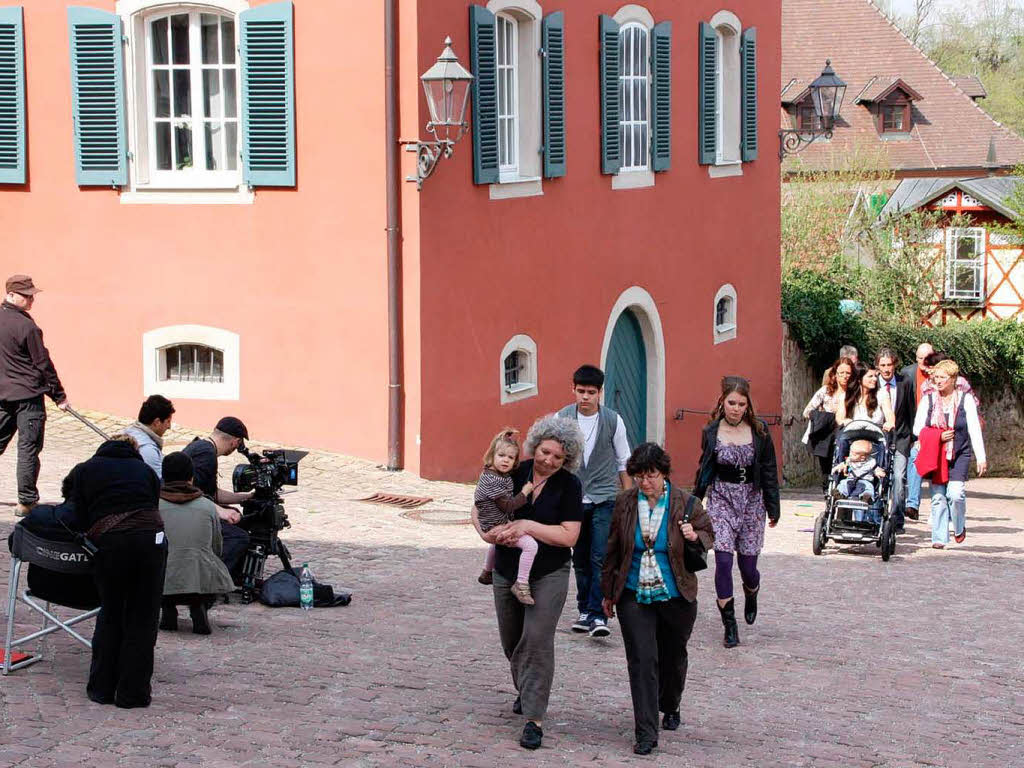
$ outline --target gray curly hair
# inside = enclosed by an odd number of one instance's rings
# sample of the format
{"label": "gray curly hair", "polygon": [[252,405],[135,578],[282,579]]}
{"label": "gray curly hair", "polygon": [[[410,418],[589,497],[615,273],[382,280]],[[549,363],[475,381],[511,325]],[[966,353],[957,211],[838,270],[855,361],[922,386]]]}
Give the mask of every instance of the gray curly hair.
{"label": "gray curly hair", "polygon": [[584,449],[584,436],[575,419],[560,417],[553,414],[549,414],[538,419],[529,429],[524,444],[524,458],[532,458],[538,445],[547,440],[553,440],[559,443],[563,448],[565,455],[564,467],[570,471],[575,471],[580,465]]}

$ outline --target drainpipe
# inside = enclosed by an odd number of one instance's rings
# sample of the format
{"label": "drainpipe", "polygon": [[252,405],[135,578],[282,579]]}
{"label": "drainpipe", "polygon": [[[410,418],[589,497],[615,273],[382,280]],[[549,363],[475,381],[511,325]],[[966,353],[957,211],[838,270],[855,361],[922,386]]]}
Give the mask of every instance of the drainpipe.
{"label": "drainpipe", "polygon": [[403,468],[401,451],[403,435],[402,407],[403,389],[402,373],[401,292],[400,280],[401,270],[400,189],[401,184],[399,159],[397,55],[397,0],[385,0],[385,106],[387,257],[388,332],[389,354],[388,409],[388,470],[396,471]]}

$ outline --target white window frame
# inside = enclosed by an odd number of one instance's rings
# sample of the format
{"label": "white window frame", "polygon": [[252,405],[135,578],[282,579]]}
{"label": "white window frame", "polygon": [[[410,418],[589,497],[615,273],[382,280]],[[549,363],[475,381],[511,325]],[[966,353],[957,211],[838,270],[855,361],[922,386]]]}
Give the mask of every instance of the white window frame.
{"label": "white window frame", "polygon": [[[623,163],[618,172],[625,173],[648,171],[651,167],[651,116],[650,30],[639,22],[629,22],[621,27],[619,32],[622,66],[619,79],[620,113],[619,129],[621,138]],[[628,166],[625,159],[627,138],[630,144],[634,161]],[[638,102],[646,94],[645,108],[641,110]],[[642,56],[634,50],[637,46],[646,53]],[[634,71],[638,64],[640,72]],[[636,162],[637,157],[641,158],[641,162]],[[646,142],[643,138],[646,130]]]}
{"label": "white window frame", "polygon": [[[164,0],[116,0],[115,13],[121,17],[128,43],[125,58],[125,72],[129,157],[129,185],[119,196],[122,204],[251,204],[255,198],[254,192],[243,184],[242,160],[239,156],[237,171],[198,172],[189,180],[168,178],[162,174],[174,175],[178,172],[165,171],[156,175],[151,171],[154,138],[149,126],[151,71],[148,66],[151,53],[148,20],[173,13],[213,13],[235,17],[236,48],[240,40],[239,14],[250,7],[250,0],[205,0],[201,2],[168,2]],[[236,51],[237,76],[236,91],[239,132],[238,147],[240,154],[242,142],[241,87],[241,67],[239,55]],[[193,113],[196,109],[202,110],[202,77],[198,83],[192,82]],[[194,156],[198,147],[195,133],[193,139]],[[204,119],[198,116],[194,121],[202,127]],[[203,67],[201,61],[194,65],[199,72]]]}
{"label": "white window frame", "polygon": [[742,95],[740,42],[742,33],[742,24],[736,15],[728,11],[720,11],[713,16],[710,23],[716,34],[716,112],[715,116],[716,134],[716,167],[742,166],[741,141],[741,103]]}
{"label": "white window frame", "polygon": [[[229,330],[206,326],[187,324],[158,328],[145,332],[142,339],[143,385],[144,395],[161,394],[171,398],[213,400],[231,400],[236,401],[240,399],[240,335]],[[163,378],[166,374],[163,351],[167,348],[182,344],[198,344],[217,349],[223,353],[223,382],[176,381]]]}
{"label": "white window frame", "polygon": [[[496,17],[496,58],[498,109],[499,173],[501,181],[509,181],[519,179],[519,87],[518,78],[519,40],[518,21],[509,13],[498,13]],[[504,61],[501,55],[503,49],[505,54]],[[505,109],[501,110],[504,102]]]}
{"label": "white window frame", "polygon": [[[946,233],[945,275],[944,296],[945,300],[973,303],[982,303],[985,299],[984,271],[986,254],[984,228],[972,227],[968,228],[947,228]],[[970,292],[958,290],[955,286],[955,272],[959,269],[973,269],[975,276],[976,290]],[[976,244],[976,257],[972,259],[960,259],[956,257],[958,240],[972,238]]]}
{"label": "white window frame", "polygon": [[[502,350],[498,360],[500,403],[504,404],[518,401],[538,395],[538,362],[536,342],[529,336],[524,334],[517,334],[507,341]],[[520,381],[516,384],[511,386],[505,386],[505,359],[514,352],[523,355],[524,359]]]}
{"label": "white window frame", "polygon": [[[712,319],[713,341],[716,345],[736,338],[738,313],[737,293],[733,285],[728,283],[721,286],[716,293],[712,305]],[[718,319],[718,307],[721,300],[727,300],[727,307],[726,322],[719,324]]]}
{"label": "white window frame", "polygon": [[[537,0],[490,0],[485,8],[496,16],[495,31],[498,35],[498,18],[504,17],[515,23],[514,77],[516,166],[499,167],[499,181],[489,186],[489,199],[496,200],[542,195],[542,123],[541,62],[540,58],[542,9]],[[499,125],[499,145],[501,140],[501,129]]]}
{"label": "white window frame", "polygon": [[[651,130],[652,90],[651,55],[652,33],[655,23],[653,15],[645,7],[635,4],[629,4],[619,9],[613,16],[614,21],[619,24],[620,49],[625,57],[623,38],[623,33],[628,29],[640,27],[646,32],[646,106],[647,145],[646,158],[647,162],[642,166],[621,167],[617,173],[611,176],[612,190],[640,188],[655,186],[655,175],[651,163],[651,152],[653,139]],[[620,103],[620,118],[619,129],[621,134],[625,113],[625,106],[622,102],[626,77],[624,66],[617,86]]]}

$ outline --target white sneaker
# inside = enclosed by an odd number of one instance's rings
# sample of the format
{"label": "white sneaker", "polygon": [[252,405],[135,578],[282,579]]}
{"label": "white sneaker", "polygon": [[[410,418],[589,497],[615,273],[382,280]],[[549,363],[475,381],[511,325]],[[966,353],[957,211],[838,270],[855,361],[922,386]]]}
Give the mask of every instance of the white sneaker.
{"label": "white sneaker", "polygon": [[571,625],[571,631],[580,633],[589,632],[591,627],[589,613],[585,612],[581,612],[576,622]]}
{"label": "white sneaker", "polygon": [[593,619],[589,630],[590,637],[595,638],[606,637],[610,635],[610,630],[608,626],[606,618],[602,616],[598,616]]}

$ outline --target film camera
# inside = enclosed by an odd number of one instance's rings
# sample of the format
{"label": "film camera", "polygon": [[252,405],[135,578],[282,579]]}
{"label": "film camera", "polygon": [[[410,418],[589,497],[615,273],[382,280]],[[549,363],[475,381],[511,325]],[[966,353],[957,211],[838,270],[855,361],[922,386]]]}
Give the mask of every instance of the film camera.
{"label": "film camera", "polygon": [[242,601],[248,603],[254,600],[262,583],[266,558],[273,556],[279,557],[285,570],[291,570],[290,554],[285,544],[278,536],[279,531],[291,526],[284,509],[281,490],[286,485],[298,485],[298,464],[308,452],[289,450],[265,450],[261,454],[239,447],[239,453],[246,457],[249,463],[236,466],[232,474],[232,489],[237,492],[253,491],[252,497],[243,502],[241,519],[238,525],[250,534],[250,544],[243,560],[240,575]]}

